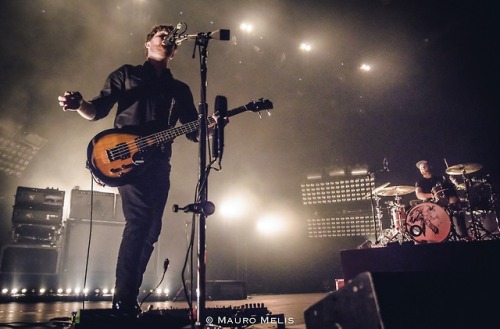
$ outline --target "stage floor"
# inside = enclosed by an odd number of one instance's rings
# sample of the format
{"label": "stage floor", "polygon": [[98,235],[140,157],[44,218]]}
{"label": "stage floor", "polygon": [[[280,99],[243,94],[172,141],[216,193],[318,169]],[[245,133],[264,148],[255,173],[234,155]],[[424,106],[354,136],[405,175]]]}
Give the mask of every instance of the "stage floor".
{"label": "stage floor", "polygon": [[[19,303],[15,302],[0,304],[0,328],[5,327],[40,328],[55,327],[54,319],[61,321],[64,326],[71,321],[72,313],[80,310],[84,307],[85,310],[101,309],[108,309],[111,305],[110,301],[101,301],[99,302],[86,302],[83,306],[81,302],[59,302],[37,303]],[[247,304],[263,304],[273,315],[283,314],[285,319],[284,328],[302,329],[306,329],[304,318],[304,311],[313,304],[325,297],[328,293],[312,293],[308,294],[268,295],[249,295],[246,300],[206,301],[207,308],[228,307],[236,307],[243,306]],[[187,303],[183,301],[146,302],[141,306],[144,311],[151,305],[155,309],[183,309],[187,307]],[[267,323],[253,324],[252,328],[278,328],[278,324]]]}

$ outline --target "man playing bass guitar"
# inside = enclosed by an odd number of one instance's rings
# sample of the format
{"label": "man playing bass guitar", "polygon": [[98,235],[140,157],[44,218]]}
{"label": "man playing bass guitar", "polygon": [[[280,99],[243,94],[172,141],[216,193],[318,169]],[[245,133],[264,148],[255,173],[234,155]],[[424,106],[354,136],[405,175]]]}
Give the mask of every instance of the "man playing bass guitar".
{"label": "man playing bass guitar", "polygon": [[[157,25],[147,34],[144,46],[147,60],[141,65],[123,65],[108,76],[98,96],[88,101],[84,100],[79,92],[67,92],[57,98],[63,110],[76,112],[85,119],[93,121],[106,117],[117,103],[117,110],[113,127],[120,128],[131,126],[153,126],[156,130],[172,128],[177,122],[186,123],[198,120],[198,112],[194,104],[192,93],[188,85],[174,78],[168,66],[170,60],[174,55],[177,46],[172,36],[177,32],[173,25]],[[115,288],[112,305],[117,314],[135,317],[141,312],[137,299],[143,276],[155,244],[158,240],[162,224],[162,217],[166,204],[170,186],[170,159],[172,154],[171,141],[166,141],[148,155],[149,159],[139,167],[132,178],[128,179],[126,184],[117,187],[121,197],[126,222],[117,258]],[[187,138],[196,142],[198,130],[186,134]]]}

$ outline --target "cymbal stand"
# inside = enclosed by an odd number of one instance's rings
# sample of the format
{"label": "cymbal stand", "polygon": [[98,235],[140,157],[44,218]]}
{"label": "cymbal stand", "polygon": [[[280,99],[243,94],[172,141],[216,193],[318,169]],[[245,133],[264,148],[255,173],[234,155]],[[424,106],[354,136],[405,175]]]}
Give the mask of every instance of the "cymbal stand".
{"label": "cymbal stand", "polygon": [[[375,240],[377,245],[380,241],[380,236],[378,232],[381,227],[381,220],[383,216],[383,214],[380,206],[380,202],[381,198],[376,194],[375,193],[371,193],[371,199],[375,201],[374,220]],[[373,203],[372,206],[373,208]]]}
{"label": "cymbal stand", "polygon": [[466,177],[465,169],[461,176],[465,183],[465,190],[466,198],[467,202],[466,213],[469,213],[471,218],[469,230],[471,231],[473,235],[472,238],[475,240],[481,241],[489,238],[498,239],[498,237],[494,235],[488,230],[484,227],[480,220],[475,213],[473,208],[472,208],[470,196],[471,180]]}

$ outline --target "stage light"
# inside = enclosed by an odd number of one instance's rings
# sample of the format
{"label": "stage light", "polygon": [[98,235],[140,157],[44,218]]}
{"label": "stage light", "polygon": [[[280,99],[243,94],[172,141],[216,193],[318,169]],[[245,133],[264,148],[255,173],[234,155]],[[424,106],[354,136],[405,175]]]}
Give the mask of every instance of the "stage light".
{"label": "stage light", "polygon": [[16,295],[18,292],[18,288],[12,288],[11,291],[11,295]]}
{"label": "stage light", "polygon": [[371,70],[371,66],[367,64],[363,64],[360,66],[360,70],[363,71],[367,72]]}
{"label": "stage light", "polygon": [[109,289],[105,288],[103,290],[103,294],[108,294],[109,293]]}
{"label": "stage light", "polygon": [[58,288],[57,290],[57,294],[61,294],[65,291],[61,288]]}
{"label": "stage light", "polygon": [[169,290],[168,288],[165,288],[163,291],[166,296],[168,296],[170,291]]}
{"label": "stage light", "polygon": [[7,294],[9,291],[9,289],[7,288],[3,288],[2,290],[2,294]]}
{"label": "stage light", "polygon": [[306,43],[301,43],[299,49],[306,52],[310,52],[312,50],[312,46],[310,44]]}
{"label": "stage light", "polygon": [[248,206],[247,201],[242,198],[238,197],[232,197],[234,198],[222,200],[220,207],[220,213],[222,217],[229,218],[239,218],[243,216],[247,212]]}
{"label": "stage light", "polygon": [[311,172],[306,175],[306,179],[309,180],[321,180],[323,177],[323,171],[315,171]]}
{"label": "stage light", "polygon": [[71,288],[67,288],[65,292],[67,293],[65,294],[71,294],[72,290]]}
{"label": "stage light", "polygon": [[14,175],[20,177],[22,173],[26,168],[39,150],[44,146],[47,140],[35,134],[27,132],[19,132],[14,136],[6,136],[4,129],[0,129],[0,171],[1,171],[8,175]]}
{"label": "stage light", "polygon": [[39,290],[39,294],[45,294],[46,290],[47,289],[41,288]]}
{"label": "stage light", "polygon": [[[368,214],[364,215],[357,215],[349,216],[349,215],[333,217],[311,218],[307,220],[308,238],[314,238],[345,237],[352,236],[363,236],[372,235],[375,233],[373,219],[371,215]],[[377,224],[380,228],[380,220],[378,220]]]}
{"label": "stage light", "polygon": [[276,215],[267,215],[259,219],[257,223],[257,227],[258,231],[265,235],[272,235],[280,233],[284,228],[284,226],[282,218]]}
{"label": "stage light", "polygon": [[247,33],[249,33],[253,31],[253,25],[248,23],[245,23],[245,22],[241,24],[240,27],[241,30]]}
{"label": "stage light", "polygon": [[331,177],[341,177],[346,176],[346,172],[345,168],[341,167],[332,167],[327,170],[328,172],[328,176]]}
{"label": "stage light", "polygon": [[366,176],[368,173],[368,165],[355,165],[357,166],[353,166],[350,170],[350,174],[353,176]]}
{"label": "stage light", "polygon": [[366,194],[369,193],[374,186],[373,180],[369,178],[359,178],[357,179],[348,179],[344,180],[301,184],[302,198],[304,206],[306,205],[340,203],[364,200]]}

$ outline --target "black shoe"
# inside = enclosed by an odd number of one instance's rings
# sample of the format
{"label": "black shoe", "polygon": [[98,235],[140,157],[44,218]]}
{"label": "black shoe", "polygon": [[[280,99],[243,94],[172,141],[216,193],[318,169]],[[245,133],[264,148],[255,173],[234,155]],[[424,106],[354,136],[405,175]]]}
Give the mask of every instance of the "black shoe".
{"label": "black shoe", "polygon": [[112,306],[113,311],[116,316],[131,318],[138,318],[142,311],[138,303],[136,302],[129,303],[120,301],[116,302],[114,302]]}

